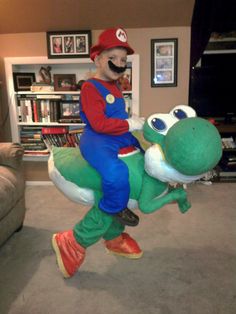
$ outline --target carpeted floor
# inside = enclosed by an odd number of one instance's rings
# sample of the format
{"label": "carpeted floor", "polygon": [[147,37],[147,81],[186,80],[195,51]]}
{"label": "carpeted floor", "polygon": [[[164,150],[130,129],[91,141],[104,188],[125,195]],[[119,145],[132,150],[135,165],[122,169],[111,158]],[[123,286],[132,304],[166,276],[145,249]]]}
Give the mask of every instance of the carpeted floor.
{"label": "carpeted floor", "polygon": [[183,215],[177,210],[176,205],[169,205],[150,215],[140,214],[141,222],[137,228],[127,228],[128,232],[137,240],[145,253],[141,260],[131,260],[107,254],[101,241],[87,250],[87,257],[79,272],[71,279],[63,279],[57,268],[54,254],[51,248],[51,237],[54,232],[71,228],[85,213],[88,208],[70,202],[52,186],[28,186],[26,190],[27,213],[23,230],[13,235],[0,249],[0,313],[23,314],[78,314],[207,314],[236,314],[236,308],[236,183],[225,183],[208,186],[200,184],[191,185],[188,189],[189,197],[193,205],[191,210]]}

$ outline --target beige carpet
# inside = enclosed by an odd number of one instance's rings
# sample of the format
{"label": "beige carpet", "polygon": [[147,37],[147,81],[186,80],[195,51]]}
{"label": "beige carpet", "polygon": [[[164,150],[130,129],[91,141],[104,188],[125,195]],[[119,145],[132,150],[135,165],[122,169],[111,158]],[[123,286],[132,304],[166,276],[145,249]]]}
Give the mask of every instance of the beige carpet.
{"label": "beige carpet", "polygon": [[137,239],[144,252],[143,258],[135,261],[106,254],[102,241],[87,250],[87,257],[79,272],[71,279],[64,280],[58,270],[50,243],[52,234],[56,231],[71,228],[85,213],[88,208],[70,202],[52,186],[28,186],[26,190],[27,213],[23,230],[13,235],[0,249],[0,313],[23,314],[75,314],[183,314],[236,314],[236,308],[236,183],[224,183],[207,186],[198,183],[188,188],[189,197],[192,203],[192,209],[184,215],[177,210],[176,205],[169,205],[150,215],[140,214],[141,222],[137,228],[127,228],[128,232]]}

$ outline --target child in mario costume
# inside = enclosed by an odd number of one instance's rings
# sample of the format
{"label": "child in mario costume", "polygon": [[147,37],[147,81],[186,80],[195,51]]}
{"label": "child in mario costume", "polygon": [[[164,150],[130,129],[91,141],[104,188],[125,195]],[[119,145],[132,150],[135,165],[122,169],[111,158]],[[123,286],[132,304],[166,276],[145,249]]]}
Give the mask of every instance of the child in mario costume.
{"label": "child in mario costume", "polygon": [[137,226],[139,219],[127,206],[130,191],[129,180],[129,174],[127,166],[122,160],[118,158],[118,154],[129,147],[137,147],[142,150],[138,141],[130,132],[137,130],[142,130],[144,122],[143,118],[133,117],[129,118],[125,108],[125,103],[120,89],[117,82],[126,69],[128,55],[135,53],[127,41],[127,35],[124,29],[118,28],[104,30],[99,37],[98,43],[91,48],[90,57],[95,63],[97,70],[95,76],[84,83],[82,87],[80,99],[81,110],[80,114],[83,121],[86,125],[80,141],[80,148],[83,158],[100,174],[102,181],[102,194],[98,203],[94,205],[80,222],[71,230],[54,234],[52,242],[57,258],[59,267],[65,277],[71,277],[77,270],[84,260],[86,248],[103,238],[107,249],[111,252],[131,258],[138,258],[142,256],[142,252],[135,240],[123,232],[126,226]]}

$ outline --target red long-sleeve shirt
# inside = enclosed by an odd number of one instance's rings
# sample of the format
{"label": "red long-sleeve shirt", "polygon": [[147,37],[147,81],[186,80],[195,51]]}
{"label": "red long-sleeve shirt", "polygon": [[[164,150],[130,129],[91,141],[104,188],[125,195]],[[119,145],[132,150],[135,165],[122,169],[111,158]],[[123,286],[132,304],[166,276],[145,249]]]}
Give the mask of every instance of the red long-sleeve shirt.
{"label": "red long-sleeve shirt", "polygon": [[[85,82],[82,87],[81,92],[81,102],[82,110],[85,114],[90,124],[94,131],[101,133],[115,135],[120,135],[124,133],[128,132],[129,128],[128,121],[116,118],[110,118],[106,117],[105,113],[105,109],[106,105],[105,101],[99,92],[93,84],[89,82]],[[119,89],[115,81],[109,82],[111,81],[105,81],[97,79],[95,80],[99,81],[105,88],[107,88],[114,97],[123,98],[122,92]]]}

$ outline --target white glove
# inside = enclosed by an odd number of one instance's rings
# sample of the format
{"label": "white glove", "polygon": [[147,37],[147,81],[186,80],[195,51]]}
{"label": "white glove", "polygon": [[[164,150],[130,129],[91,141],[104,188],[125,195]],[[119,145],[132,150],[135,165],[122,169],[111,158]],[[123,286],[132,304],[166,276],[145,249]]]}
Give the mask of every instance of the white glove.
{"label": "white glove", "polygon": [[143,127],[145,120],[144,118],[136,117],[138,116],[134,116],[126,120],[128,122],[129,126],[129,131],[132,132],[136,130],[142,130],[143,128]]}

